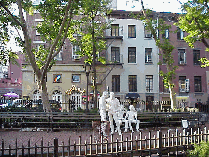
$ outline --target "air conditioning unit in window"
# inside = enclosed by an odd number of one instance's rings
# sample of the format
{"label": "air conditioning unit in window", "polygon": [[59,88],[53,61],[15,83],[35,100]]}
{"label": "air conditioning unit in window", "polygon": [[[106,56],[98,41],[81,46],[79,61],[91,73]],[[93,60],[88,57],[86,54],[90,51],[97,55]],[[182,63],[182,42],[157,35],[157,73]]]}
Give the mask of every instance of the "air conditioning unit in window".
{"label": "air conditioning unit in window", "polygon": [[152,36],[152,34],[146,34],[145,37],[147,38],[151,38]]}
{"label": "air conditioning unit in window", "polygon": [[76,55],[77,56],[73,56],[73,60],[75,61],[79,61],[80,60],[80,56]]}
{"label": "air conditioning unit in window", "polygon": [[180,92],[185,92],[185,89],[180,89]]}
{"label": "air conditioning unit in window", "polygon": [[180,61],[179,63],[180,65],[184,65],[186,63],[184,61]]}

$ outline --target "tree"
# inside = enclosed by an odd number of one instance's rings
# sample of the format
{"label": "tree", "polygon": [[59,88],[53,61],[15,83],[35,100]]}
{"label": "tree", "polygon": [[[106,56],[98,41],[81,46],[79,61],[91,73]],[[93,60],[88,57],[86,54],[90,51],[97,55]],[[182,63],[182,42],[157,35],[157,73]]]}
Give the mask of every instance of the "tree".
{"label": "tree", "polygon": [[[16,38],[19,43],[19,45],[23,47],[23,51],[25,55],[32,67],[37,77],[37,82],[39,90],[42,91],[43,109],[48,112],[51,112],[48,95],[47,93],[46,78],[47,73],[55,63],[54,57],[59,53],[63,45],[65,40],[71,32],[71,25],[73,25],[72,19],[74,14],[76,14],[78,7],[78,0],[62,0],[64,1],[56,0],[48,0],[42,1],[39,5],[35,6],[32,5],[32,1],[28,0],[24,1],[20,0],[0,0],[1,11],[2,15],[1,13],[0,19],[1,23],[5,24],[6,28],[4,30],[0,30],[5,34],[1,34],[1,40],[6,41],[9,33],[7,27],[10,22],[11,26],[21,30],[23,32],[24,40],[20,36]],[[22,11],[25,10],[27,14],[32,14],[34,9],[39,11],[41,16],[43,20],[42,24],[37,26],[37,29],[40,34],[42,40],[49,43],[46,48],[41,48],[37,51],[32,47],[31,40],[29,33],[30,33],[24,16]],[[9,7],[17,2],[19,13],[16,17],[9,9]],[[7,17],[5,21],[5,16]]]}
{"label": "tree", "polygon": [[[174,61],[172,53],[173,49],[174,51],[174,47],[169,41],[169,39],[164,38],[160,38],[159,35],[165,33],[166,29],[169,29],[171,26],[165,23],[165,22],[162,17],[161,19],[160,17],[152,18],[153,15],[157,13],[150,11],[152,10],[146,10],[144,9],[143,0],[141,0],[142,10],[142,15],[140,15],[140,19],[143,20],[147,30],[151,31],[151,35],[152,34],[157,46],[160,50],[160,54],[164,60],[164,62],[166,65],[167,72],[160,71],[160,76],[164,77],[163,78],[165,88],[169,88],[170,94],[171,104],[171,108],[173,108],[176,104],[175,92],[173,88],[174,86],[173,80],[175,79],[175,75],[176,75],[175,71],[178,67],[179,66],[174,66]],[[161,61],[157,64],[162,64],[162,61]],[[152,12],[154,14],[151,16]]]}
{"label": "tree", "polygon": [[105,19],[106,16],[109,12],[108,6],[109,2],[109,0],[85,0],[81,2],[81,7],[79,11],[81,16],[80,22],[78,22],[77,27],[75,33],[78,35],[77,38],[71,37],[70,40],[75,44],[79,46],[81,50],[76,52],[81,56],[81,57],[86,56],[86,58],[85,62],[90,64],[92,66],[93,76],[94,101],[94,107],[96,107],[97,101],[97,87],[96,80],[97,76],[96,67],[96,62],[98,61],[104,64],[105,62],[105,58],[99,55],[99,53],[106,49],[106,43],[104,39],[103,40],[104,32],[108,27],[108,24]]}
{"label": "tree", "polygon": [[[194,48],[194,43],[197,41],[199,41],[203,43],[206,47],[206,51],[209,51],[209,41],[206,39],[209,39],[209,5],[208,7],[209,0],[191,0],[193,1],[189,1],[182,6],[182,8],[185,13],[186,14],[182,14],[179,18],[179,21],[175,24],[179,26],[179,28],[189,33],[184,39],[188,44],[190,47]],[[201,66],[204,67],[209,66],[209,60],[206,58],[201,58],[201,61],[204,65]]]}

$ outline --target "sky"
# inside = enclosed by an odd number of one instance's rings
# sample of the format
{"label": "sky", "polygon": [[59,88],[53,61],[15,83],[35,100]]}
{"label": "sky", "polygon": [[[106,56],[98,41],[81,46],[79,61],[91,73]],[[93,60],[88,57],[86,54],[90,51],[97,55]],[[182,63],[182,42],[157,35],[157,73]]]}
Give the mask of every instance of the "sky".
{"label": "sky", "polygon": [[[143,2],[146,10],[147,8],[158,12],[169,12],[178,13],[182,13],[180,7],[181,9],[181,4],[186,2],[189,0],[143,0]],[[133,11],[137,11],[141,10],[141,0],[117,0],[117,9],[120,10]]]}

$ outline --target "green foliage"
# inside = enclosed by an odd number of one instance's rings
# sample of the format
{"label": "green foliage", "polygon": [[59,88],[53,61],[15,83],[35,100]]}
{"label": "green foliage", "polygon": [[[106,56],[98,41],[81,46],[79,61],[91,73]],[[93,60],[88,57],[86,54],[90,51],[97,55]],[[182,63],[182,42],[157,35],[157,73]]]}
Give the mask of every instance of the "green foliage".
{"label": "green foliage", "polygon": [[189,156],[192,157],[205,157],[209,156],[209,142],[202,141],[200,144],[201,145],[195,144],[194,145],[195,149],[191,151],[189,151]]}
{"label": "green foliage", "polygon": [[[182,8],[186,13],[181,15],[179,18],[178,24],[177,22],[176,25],[180,26],[178,27],[190,34],[183,38],[189,45],[190,47],[194,48],[194,43],[197,41],[201,41],[209,38],[209,13],[208,0],[192,0],[190,1],[189,1],[182,6]],[[207,46],[205,47],[208,47],[207,43],[203,43]]]}
{"label": "green foliage", "polygon": [[74,34],[78,34],[75,36],[69,35],[68,37],[74,46],[75,45],[76,45],[80,47],[80,51],[75,52],[82,57],[86,55],[86,59],[85,62],[87,62],[92,65],[93,59],[93,44],[94,42],[96,53],[96,59],[100,62],[104,64],[106,63],[105,57],[103,57],[99,55],[98,54],[103,51],[106,50],[106,41],[103,39],[104,35],[104,31],[109,27],[109,23],[107,23],[105,19],[107,14],[111,11],[106,7],[108,5],[109,1],[110,0],[85,0],[80,3],[81,7],[79,11],[79,13],[83,15],[81,19],[79,19],[81,20],[76,22],[76,28],[74,25]]}
{"label": "green foliage", "polygon": [[79,108],[73,112],[78,113],[85,113],[85,109],[84,111],[81,107],[77,107]]}
{"label": "green foliage", "polygon": [[163,78],[165,88],[169,88],[170,86],[171,90],[174,86],[173,82],[172,82],[175,77],[176,74],[175,71],[178,67],[179,66],[174,66],[174,61],[172,53],[175,47],[170,43],[169,39],[168,39],[161,37],[161,34],[165,33],[166,30],[171,28],[171,25],[165,23],[165,21],[161,18],[153,19],[152,16],[153,12],[152,11],[148,9],[149,10],[143,10],[143,15],[136,15],[135,18],[138,18],[143,21],[143,22],[145,26],[146,30],[151,31],[151,33],[156,43],[156,46],[161,50],[159,55],[161,55],[163,59],[163,61],[159,61],[158,65],[162,65],[163,63],[164,62],[167,68],[167,72],[160,71],[160,76],[164,77]]}
{"label": "green foliage", "polygon": [[99,112],[98,108],[93,108],[95,109],[91,109],[90,112],[91,113],[97,114]]}

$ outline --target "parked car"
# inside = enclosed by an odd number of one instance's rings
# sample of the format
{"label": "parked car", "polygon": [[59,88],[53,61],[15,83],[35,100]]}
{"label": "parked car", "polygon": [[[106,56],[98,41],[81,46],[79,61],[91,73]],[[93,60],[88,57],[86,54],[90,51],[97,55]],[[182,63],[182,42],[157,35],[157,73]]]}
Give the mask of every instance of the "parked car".
{"label": "parked car", "polygon": [[0,108],[4,108],[9,106],[7,102],[6,104],[0,104]]}
{"label": "parked car", "polygon": [[15,99],[14,101],[13,99],[12,106],[13,106],[17,107],[21,105],[22,105],[22,99]]}

